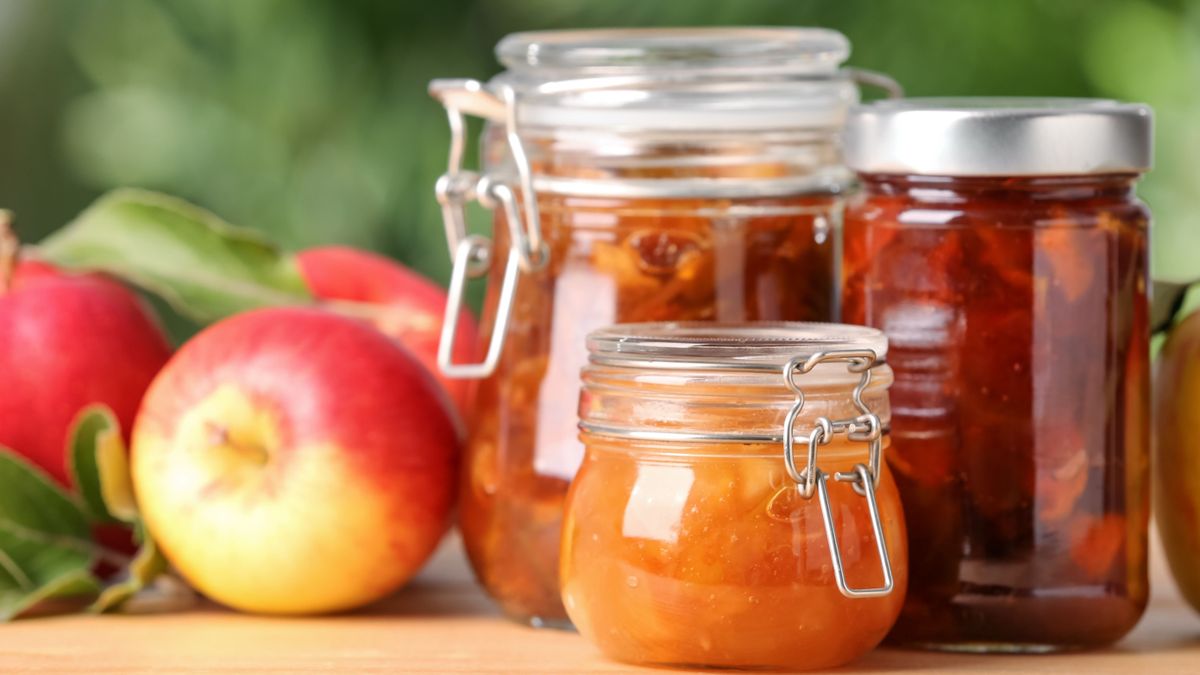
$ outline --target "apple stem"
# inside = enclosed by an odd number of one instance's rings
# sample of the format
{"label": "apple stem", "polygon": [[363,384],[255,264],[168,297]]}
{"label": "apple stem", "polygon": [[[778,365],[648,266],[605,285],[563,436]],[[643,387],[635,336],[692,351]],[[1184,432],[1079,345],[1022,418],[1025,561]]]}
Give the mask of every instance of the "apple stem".
{"label": "apple stem", "polygon": [[268,454],[266,450],[258,446],[239,443],[234,440],[229,433],[228,429],[214,422],[209,422],[210,444],[212,448],[223,447],[230,448],[235,452],[254,459],[261,464],[267,464]]}
{"label": "apple stem", "polygon": [[7,292],[11,285],[13,275],[15,271],[17,257],[20,246],[19,240],[12,226],[12,212],[0,208],[0,294]]}

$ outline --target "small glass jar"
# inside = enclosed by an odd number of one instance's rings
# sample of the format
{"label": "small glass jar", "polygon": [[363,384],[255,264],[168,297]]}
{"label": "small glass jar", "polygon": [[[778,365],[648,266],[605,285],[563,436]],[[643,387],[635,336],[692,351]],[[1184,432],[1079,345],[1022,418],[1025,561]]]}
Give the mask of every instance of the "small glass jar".
{"label": "small glass jar", "polygon": [[[674,320],[830,320],[837,315],[837,238],[849,172],[842,166],[838,137],[847,108],[858,99],[854,73],[837,68],[848,55],[848,42],[837,32],[813,29],[678,29],[532,33],[507,36],[496,49],[507,70],[486,84],[471,80],[435,81],[430,90],[447,108],[453,132],[450,169],[437,185],[455,261],[439,365],[448,376],[481,378],[469,426],[459,520],[469,557],[481,582],[511,617],[536,625],[566,624],[558,592],[557,565],[563,498],[583,455],[573,417],[579,370],[587,360],[583,337],[593,329],[619,322]],[[451,363],[450,351],[464,286],[473,277],[488,278],[482,320],[486,354],[481,363]],[[466,113],[485,116],[482,175],[462,168]],[[492,238],[467,234],[463,208],[475,199],[496,212]]]}
{"label": "small glass jar", "polygon": [[907,576],[904,524],[894,482],[880,458],[888,443],[890,369],[885,365],[886,341],[879,331],[855,326],[792,323],[728,325],[686,323],[620,325],[591,334],[579,408],[585,458],[568,496],[562,543],[561,580],[565,608],[580,632],[612,658],[631,663],[686,667],[805,669],[830,667],[850,661],[880,642],[900,612]]}
{"label": "small glass jar", "polygon": [[1134,183],[1150,164],[1151,113],[1145,106],[1078,100],[913,100],[864,106],[852,114],[847,133],[847,161],[859,172],[865,191],[848,210],[845,227],[844,320],[882,328],[889,338],[896,381],[892,390],[894,447],[889,456],[909,521],[911,580],[906,607],[890,639],[900,643],[966,651],[1047,651],[1109,644],[1129,632],[1147,603],[1148,327],[1147,209],[1135,198]]}

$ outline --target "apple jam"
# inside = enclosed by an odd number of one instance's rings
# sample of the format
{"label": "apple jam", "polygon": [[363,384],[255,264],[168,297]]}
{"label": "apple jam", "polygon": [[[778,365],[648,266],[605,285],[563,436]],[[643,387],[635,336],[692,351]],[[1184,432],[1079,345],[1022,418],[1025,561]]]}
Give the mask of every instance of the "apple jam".
{"label": "apple jam", "polygon": [[[678,320],[813,320],[830,318],[834,299],[833,242],[829,226],[833,199],[785,199],[732,202],[603,200],[544,196],[539,203],[552,256],[544,270],[522,277],[515,293],[506,343],[495,374],[479,383],[466,453],[460,504],[460,525],[471,560],[483,584],[515,617],[538,617],[540,621],[564,620],[556,572],[564,497],[584,452],[577,436],[575,413],[579,370],[586,362],[585,334],[615,322]],[[492,331],[500,281],[495,279],[485,305],[483,331]],[[506,227],[499,227],[495,243],[500,251],[507,247]],[[717,218],[732,209],[764,215]]]}
{"label": "apple jam", "polygon": [[[849,207],[845,221],[844,316],[847,321],[879,327],[888,334],[895,383],[891,391],[893,445],[888,456],[909,522],[910,584],[904,611],[889,639],[900,643],[973,651],[1041,651],[1108,644],[1122,637],[1139,620],[1147,601],[1148,328],[1147,211],[1132,192],[1139,164],[1110,161],[1118,173],[1002,176],[862,173],[863,196]],[[870,154],[862,150],[855,161],[871,167]],[[1055,150],[1070,158],[1071,144]],[[1087,142],[1104,144],[1103,133]]]}
{"label": "apple jam", "polygon": [[[486,277],[488,286],[481,323],[486,355],[480,364],[452,363],[446,350],[440,364],[447,374],[481,379],[471,419],[461,494],[460,523],[469,558],[481,582],[512,618],[536,625],[565,625],[568,621],[559,596],[558,557],[564,498],[584,454],[575,419],[579,373],[587,358],[585,335],[615,322],[829,320],[837,316],[837,238],[849,173],[841,164],[837,134],[858,89],[836,65],[847,56],[845,38],[831,31],[803,29],[688,29],[684,30],[518,34],[503,40],[496,51],[509,70],[487,84],[439,80],[431,88],[447,107],[455,134],[450,168],[437,187],[456,264],[447,317],[455,317],[463,286],[470,277]],[[482,176],[461,168],[465,112],[490,118],[484,131]],[[474,198],[496,212],[491,239],[468,235],[463,207]],[[745,71],[761,67],[775,70],[771,80],[746,80]],[[451,344],[455,325],[448,320],[442,344]]]}
{"label": "apple jam", "polygon": [[[839,422],[874,417],[879,453],[886,447],[888,366],[874,365],[859,409],[853,393],[861,378],[836,357],[845,349],[873,348],[871,362],[886,349],[878,332],[833,325],[720,326],[643,324],[617,327],[592,334],[592,359],[584,371],[580,413],[585,458],[568,496],[562,546],[561,583],[566,610],[579,631],[612,658],[631,663],[686,667],[813,669],[844,664],[881,642],[900,611],[906,579],[904,524],[892,474],[881,464],[879,474],[869,473],[869,444],[839,430]],[[794,469],[804,468],[809,436],[831,420],[833,431],[817,440],[815,454],[818,489],[805,495],[803,475],[793,476],[787,465],[782,429],[794,415]],[[799,388],[791,390],[780,375],[785,363],[803,363],[819,350],[829,359],[794,380]],[[854,490],[873,481],[840,482],[860,471],[878,478],[869,500]],[[832,551],[825,515],[830,516],[838,550]]]}

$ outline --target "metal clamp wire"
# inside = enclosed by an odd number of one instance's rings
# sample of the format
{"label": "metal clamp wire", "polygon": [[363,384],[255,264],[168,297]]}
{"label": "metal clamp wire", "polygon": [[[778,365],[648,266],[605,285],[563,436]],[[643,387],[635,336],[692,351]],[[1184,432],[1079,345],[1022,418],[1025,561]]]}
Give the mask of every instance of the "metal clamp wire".
{"label": "metal clamp wire", "polygon": [[[516,96],[511,86],[501,87],[506,137],[522,191],[524,212],[514,189],[502,179],[463,169],[463,160],[467,131],[462,103],[466,102],[472,110],[489,119],[496,99],[479,80],[436,80],[430,84],[430,93],[445,106],[451,134],[447,171],[436,183],[435,192],[442,211],[443,223],[453,264],[444,320],[438,348],[438,368],[449,377],[475,379],[488,377],[496,370],[503,349],[520,271],[532,273],[544,268],[549,261],[550,249],[542,234],[531,168],[518,135]],[[495,321],[484,360],[478,363],[453,363],[453,349],[467,280],[483,276],[489,269],[494,256],[493,243],[485,237],[467,234],[466,205],[475,200],[490,210],[501,209],[509,229],[511,249],[504,271]]]}
{"label": "metal clamp wire", "polygon": [[877,597],[889,594],[894,586],[894,579],[874,489],[870,486],[872,478],[867,467],[859,462],[853,472],[867,502],[869,516],[883,575],[883,585],[871,588],[853,588],[847,583],[844,564],[832,514],[832,510],[826,484],[827,476],[818,470],[817,492],[837,586],[840,592],[846,597],[855,598]]}
{"label": "metal clamp wire", "polygon": [[[881,473],[882,423],[864,402],[863,395],[872,378],[872,367],[878,360],[873,350],[840,350],[817,352],[805,358],[792,358],[783,368],[784,383],[797,396],[785,419],[783,434],[785,467],[802,498],[811,499],[815,492],[818,497],[837,586],[842,594],[850,598],[874,597],[889,594],[895,585],[875,495]],[[868,512],[880,559],[884,582],[882,586],[871,588],[853,588],[847,583],[844,564],[835,528],[827,485],[829,475],[820,469],[817,460],[819,446],[830,443],[834,433],[845,433],[848,439],[868,443],[868,464],[857,463],[853,471],[833,474],[836,481],[850,482],[853,490],[867,500]],[[849,371],[862,374],[853,394],[854,405],[860,414],[854,418],[831,420],[823,416],[817,418],[808,436],[797,437],[793,428],[804,407],[806,394],[796,376],[812,372],[818,365],[826,362],[845,362]],[[807,463],[802,470],[795,466],[794,446],[797,439],[808,443]]]}
{"label": "metal clamp wire", "polygon": [[506,262],[495,320],[484,361],[477,363],[453,363],[453,351],[464,300],[466,283],[471,274],[471,260],[491,259],[492,242],[485,237],[477,235],[469,235],[460,241],[456,254],[447,295],[447,302],[438,346],[437,361],[440,370],[447,376],[472,379],[487,377],[494,372],[502,352],[516,289],[520,262],[516,253],[510,253]]}
{"label": "metal clamp wire", "polygon": [[[505,134],[513,161],[516,167],[523,198],[524,210],[524,227],[513,230],[522,229],[525,234],[521,254],[528,271],[539,269],[548,262],[549,250],[543,238],[536,192],[533,186],[532,169],[518,132],[518,113],[515,89],[510,84],[501,86],[501,97],[505,104]],[[509,189],[509,198],[514,199]],[[517,213],[515,207],[511,213]]]}
{"label": "metal clamp wire", "polygon": [[[794,435],[794,422],[802,406],[795,405],[789,410],[784,429],[784,451],[785,467],[791,479],[796,482],[803,497],[807,499],[811,498],[816,487],[817,475],[817,460],[818,446],[828,443],[833,432],[829,420],[823,417],[817,419],[817,423],[809,435],[796,439]],[[801,470],[797,469],[794,456],[794,446],[797,439],[807,444],[808,448],[805,468]]]}
{"label": "metal clamp wire", "polygon": [[[850,440],[867,442],[868,446],[868,464],[873,480],[873,486],[877,486],[881,470],[882,452],[882,423],[865,403],[863,396],[872,381],[873,368],[878,362],[878,357],[872,349],[858,350],[842,350],[817,352],[807,357],[795,357],[784,366],[783,375],[788,388],[796,394],[795,413],[790,415],[788,424],[793,423],[804,404],[804,392],[796,376],[811,373],[820,363],[833,362],[846,362],[848,372],[860,374],[860,379],[853,391],[853,402],[860,415],[854,419],[833,421],[832,426],[835,431],[845,431]],[[831,440],[831,435],[826,435],[823,445]],[[861,488],[856,483],[855,490],[860,493]],[[785,442],[785,456],[789,452]]]}
{"label": "metal clamp wire", "polygon": [[[441,102],[446,110],[451,134],[447,170],[435,184],[435,194],[441,206],[448,246],[453,260],[460,243],[467,235],[465,205],[478,200],[485,208],[494,209],[498,201],[505,207],[505,215],[521,230],[520,249],[524,269],[535,270],[544,266],[547,251],[542,234],[531,166],[518,133],[516,92],[509,84],[499,87],[500,99],[488,91],[485,84],[477,80],[436,80],[430,84],[430,93]],[[523,213],[516,206],[517,199],[513,189],[501,178],[481,174],[463,167],[467,130],[462,101],[475,101],[469,106],[483,117],[491,119],[492,115],[481,111],[502,105],[506,141],[516,170],[523,201]]]}

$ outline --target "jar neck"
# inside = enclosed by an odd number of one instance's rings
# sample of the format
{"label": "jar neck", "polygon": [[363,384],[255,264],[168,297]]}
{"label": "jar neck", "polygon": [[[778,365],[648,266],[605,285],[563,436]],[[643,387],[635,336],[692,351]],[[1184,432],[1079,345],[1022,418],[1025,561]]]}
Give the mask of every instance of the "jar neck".
{"label": "jar neck", "polygon": [[1082,202],[1128,202],[1136,200],[1135,189],[1139,174],[1106,174],[1075,176],[960,177],[942,176],[878,174],[860,174],[859,178],[867,196],[888,197],[901,197],[917,203],[957,203],[987,201],[1001,201],[1011,204],[1027,203],[1032,204]]}
{"label": "jar neck", "polygon": [[[518,133],[535,180],[544,191],[585,196],[642,196],[692,198],[703,196],[756,197],[843,193],[852,183],[852,176],[843,165],[837,128],[758,131],[736,130],[687,131],[637,131],[626,129],[592,129],[527,126]],[[484,152],[486,169],[501,174],[513,172],[511,152],[502,128],[491,124],[485,133]]]}

